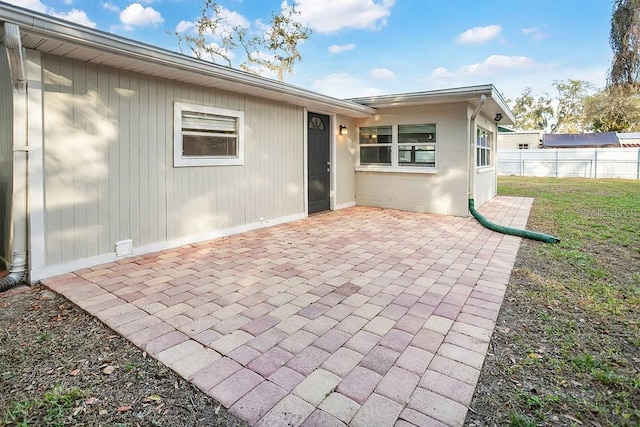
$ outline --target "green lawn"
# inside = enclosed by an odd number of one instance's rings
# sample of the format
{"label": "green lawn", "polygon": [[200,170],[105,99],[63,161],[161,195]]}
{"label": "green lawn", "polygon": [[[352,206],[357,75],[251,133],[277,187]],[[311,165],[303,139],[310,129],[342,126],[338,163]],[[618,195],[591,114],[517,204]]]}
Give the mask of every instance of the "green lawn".
{"label": "green lawn", "polygon": [[[527,228],[553,235],[562,239],[558,245],[523,240],[490,351],[497,355],[486,362],[485,369],[492,373],[484,381],[493,382],[493,397],[483,397],[476,405],[493,405],[497,425],[529,426],[540,425],[640,425],[640,181],[502,177],[498,181],[498,195],[535,197]],[[498,384],[494,377],[509,379]]]}

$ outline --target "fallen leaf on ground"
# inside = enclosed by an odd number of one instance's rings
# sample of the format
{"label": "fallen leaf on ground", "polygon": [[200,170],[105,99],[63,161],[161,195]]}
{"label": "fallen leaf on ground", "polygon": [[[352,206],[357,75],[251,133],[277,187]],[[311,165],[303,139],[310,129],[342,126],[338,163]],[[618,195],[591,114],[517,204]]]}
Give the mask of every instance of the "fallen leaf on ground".
{"label": "fallen leaf on ground", "polygon": [[98,399],[95,397],[89,397],[85,402],[85,404],[90,405],[94,404]]}
{"label": "fallen leaf on ground", "polygon": [[115,370],[115,367],[113,366],[108,366],[104,368],[103,371],[104,374],[108,375],[112,374]]}
{"label": "fallen leaf on ground", "polygon": [[535,359],[539,359],[543,357],[542,356],[536,353],[530,353],[529,356],[529,358]]}
{"label": "fallen leaf on ground", "polygon": [[132,407],[129,405],[124,405],[117,408],[117,412],[121,413],[122,412],[126,412],[132,410]]}
{"label": "fallen leaf on ground", "polygon": [[71,371],[70,370],[69,375],[73,376],[77,376],[79,374],[80,370],[81,369],[75,369]]}

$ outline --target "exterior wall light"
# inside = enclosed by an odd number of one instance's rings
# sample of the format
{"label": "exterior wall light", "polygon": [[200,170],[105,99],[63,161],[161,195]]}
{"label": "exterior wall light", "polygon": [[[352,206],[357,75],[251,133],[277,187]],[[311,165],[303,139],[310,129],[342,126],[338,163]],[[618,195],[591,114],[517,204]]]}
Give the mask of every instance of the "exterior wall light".
{"label": "exterior wall light", "polygon": [[344,125],[340,125],[339,128],[339,135],[343,136],[348,134],[347,127]]}
{"label": "exterior wall light", "polygon": [[503,117],[501,113],[497,113],[494,119],[497,122],[501,121]]}

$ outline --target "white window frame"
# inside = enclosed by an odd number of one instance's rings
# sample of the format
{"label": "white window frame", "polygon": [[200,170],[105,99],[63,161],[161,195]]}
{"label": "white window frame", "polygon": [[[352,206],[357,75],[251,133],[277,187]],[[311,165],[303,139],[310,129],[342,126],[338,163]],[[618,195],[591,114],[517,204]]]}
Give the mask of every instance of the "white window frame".
{"label": "white window frame", "polygon": [[[489,168],[493,166],[494,157],[493,146],[493,134],[488,130],[478,126],[476,130],[476,167],[479,169],[484,169]],[[486,164],[480,164],[481,157],[479,154],[480,150],[484,151],[488,153],[489,162]],[[487,144],[485,145],[480,144],[479,132],[484,132],[487,137]]]}
{"label": "white window frame", "polygon": [[[383,124],[376,124],[358,127],[358,146],[356,162],[356,171],[394,172],[397,173],[437,173],[439,158],[439,147],[437,134],[438,122],[432,122],[417,123]],[[360,128],[383,127],[385,126],[391,126],[392,130],[391,157],[391,165],[381,164],[360,164],[361,157],[360,148],[371,146],[389,146],[389,144],[359,144]],[[435,145],[435,166],[400,165],[399,161],[399,148],[402,146],[410,146],[413,145]],[[399,143],[399,126],[414,125],[417,124],[425,124],[434,125],[436,129],[436,135],[435,142],[431,143]]]}
{"label": "white window frame", "polygon": [[[244,112],[240,111],[200,105],[180,102],[174,102],[174,167],[216,166],[238,166],[244,164]],[[209,114],[231,118],[235,118],[237,125],[236,142],[236,156],[183,156],[183,137],[182,116],[184,111]]]}

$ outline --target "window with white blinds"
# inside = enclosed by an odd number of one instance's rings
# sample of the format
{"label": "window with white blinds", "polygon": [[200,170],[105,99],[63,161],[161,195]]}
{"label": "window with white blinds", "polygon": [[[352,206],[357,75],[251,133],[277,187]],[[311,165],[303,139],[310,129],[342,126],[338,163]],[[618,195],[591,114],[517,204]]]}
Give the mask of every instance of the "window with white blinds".
{"label": "window with white blinds", "polygon": [[369,126],[359,128],[359,161],[355,169],[360,171],[377,170],[392,172],[436,172],[436,159],[437,148],[436,135],[436,123],[428,123],[426,124],[412,124]]}
{"label": "window with white blinds", "polygon": [[176,102],[174,106],[174,166],[204,166],[227,165],[243,165],[243,122],[244,112]]}

